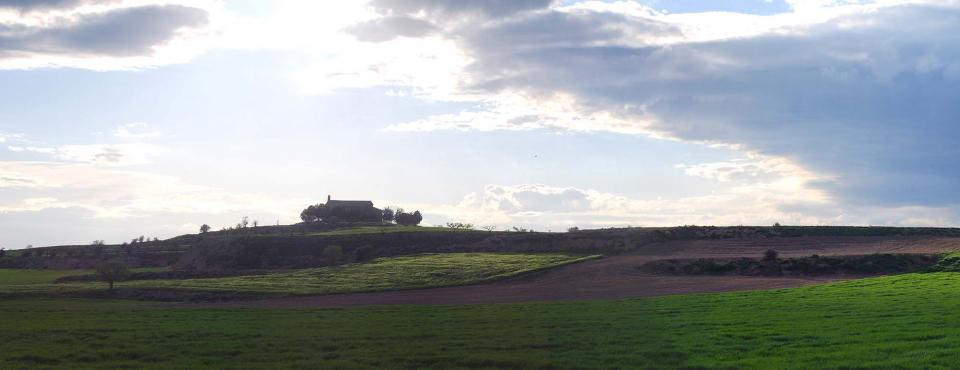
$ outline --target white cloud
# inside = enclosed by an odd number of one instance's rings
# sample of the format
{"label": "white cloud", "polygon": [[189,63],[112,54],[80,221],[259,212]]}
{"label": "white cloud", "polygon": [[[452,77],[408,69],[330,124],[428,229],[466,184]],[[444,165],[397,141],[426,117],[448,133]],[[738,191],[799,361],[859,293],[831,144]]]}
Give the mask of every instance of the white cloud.
{"label": "white cloud", "polygon": [[[132,171],[90,164],[12,161],[0,161],[0,243],[9,248],[27,245],[74,244],[96,239],[104,239],[112,243],[118,243],[140,235],[167,237],[196,232],[199,224],[206,223],[217,229],[234,225],[243,216],[249,216],[265,224],[298,222],[296,217],[303,204],[309,204],[310,200],[239,191],[189,183],[176,177],[139,171]],[[57,225],[57,232],[51,234],[49,225]]]}
{"label": "white cloud", "polygon": [[544,129],[562,132],[585,132],[604,131],[628,134],[646,134],[652,136],[658,135],[647,127],[651,123],[637,117],[641,115],[642,107],[633,108],[636,115],[627,117],[603,110],[590,110],[577,104],[573,96],[558,94],[550,97],[536,96],[527,96],[517,93],[501,93],[497,98],[480,105],[478,109],[464,111],[454,114],[433,115],[420,120],[390,125],[383,131],[431,131],[436,130],[485,131],[495,131],[499,130],[520,131]]}
{"label": "white cloud", "polygon": [[674,198],[640,199],[589,189],[550,186],[539,184],[512,185],[487,185],[483,191],[467,194],[458,205],[416,205],[425,211],[425,223],[442,225],[446,222],[468,222],[477,225],[492,225],[502,229],[518,226],[544,231],[561,231],[572,226],[587,228],[618,226],[673,226],[687,224],[710,225],[770,225],[776,222],[784,224],[827,225],[947,226],[960,224],[960,210],[949,207],[913,207],[843,206],[827,199],[809,199],[810,193],[797,193],[777,187],[751,186],[720,194]]}
{"label": "white cloud", "polygon": [[16,140],[17,139],[21,139],[23,135],[19,134],[12,134],[0,133],[0,143],[5,143],[10,140],[12,139]]}
{"label": "white cloud", "polygon": [[334,55],[321,57],[317,61],[298,70],[293,78],[304,93],[313,94],[327,93],[334,90],[345,88],[388,87],[405,87],[409,89],[409,94],[435,100],[461,100],[469,94],[460,91],[459,87],[462,69],[470,62],[451,41],[436,38],[414,39],[405,38],[379,44],[357,43]]}
{"label": "white cloud", "polygon": [[56,147],[34,147],[8,146],[8,150],[15,152],[24,152],[50,155],[58,159],[66,161],[87,163],[108,166],[121,166],[138,165],[150,163],[153,159],[167,151],[164,147],[155,144],[101,144],[79,145],[67,145]]}
{"label": "white cloud", "polygon": [[691,165],[681,164],[674,166],[683,170],[687,175],[711,179],[723,182],[740,182],[761,183],[774,181],[786,177],[795,177],[808,182],[818,180],[815,175],[792,163],[782,158],[762,157],[754,155],[752,157],[722,162],[701,163]]}
{"label": "white cloud", "polygon": [[60,202],[57,198],[47,197],[41,198],[26,198],[18,203],[6,205],[0,205],[0,213],[32,212],[48,209],[66,208],[70,208],[72,205]]}
{"label": "white cloud", "polygon": [[148,124],[140,122],[121,125],[114,131],[113,136],[126,139],[141,139],[158,137],[162,134],[158,131],[150,129]]}
{"label": "white cloud", "polygon": [[[80,208],[90,211],[98,218],[117,218],[150,216],[160,213],[189,214],[240,214],[245,211],[276,215],[294,214],[300,205],[309,203],[303,199],[280,200],[256,194],[240,194],[206,186],[190,184],[174,177],[143,172],[112,169],[90,164],[10,161],[0,161],[0,187],[8,189],[6,195],[0,198],[0,212],[24,212],[60,208]],[[16,179],[11,182],[3,179]]]}
{"label": "white cloud", "polygon": [[41,183],[39,179],[33,178],[17,172],[0,171],[0,188],[29,188],[44,187],[45,185]]}
{"label": "white cloud", "polygon": [[538,230],[561,230],[571,226],[588,227],[631,226],[667,226],[683,224],[770,224],[774,222],[821,223],[822,219],[776,211],[775,199],[759,194],[735,193],[672,199],[635,199],[612,193],[569,187],[556,187],[536,184],[514,186],[488,185],[483,191],[466,195],[461,203],[455,206],[439,207],[427,213],[427,220],[444,222],[449,220],[470,222],[481,225],[496,225],[502,228],[513,226],[531,227]]}
{"label": "white cloud", "polygon": [[56,152],[56,148],[49,147],[17,146],[12,145],[7,147],[8,150],[12,152],[24,152],[46,154],[53,154]]}

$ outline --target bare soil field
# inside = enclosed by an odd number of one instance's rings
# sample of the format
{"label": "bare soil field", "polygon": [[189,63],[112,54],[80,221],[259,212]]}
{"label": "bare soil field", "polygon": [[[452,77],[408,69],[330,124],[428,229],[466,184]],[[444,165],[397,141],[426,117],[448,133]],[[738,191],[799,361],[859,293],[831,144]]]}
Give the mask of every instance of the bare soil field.
{"label": "bare soil field", "polygon": [[792,237],[788,238],[758,238],[674,241],[647,245],[634,252],[575,264],[491,284],[417,290],[283,298],[252,301],[217,303],[217,307],[254,307],[277,308],[335,307],[395,304],[466,304],[630,298],[678,294],[785,288],[859,277],[853,276],[784,277],[741,276],[668,276],[651,274],[640,270],[640,266],[648,262],[662,259],[759,257],[766,249],[776,249],[783,258],[814,255],[861,255],[877,253],[943,253],[960,248],[960,238],[912,237]]}

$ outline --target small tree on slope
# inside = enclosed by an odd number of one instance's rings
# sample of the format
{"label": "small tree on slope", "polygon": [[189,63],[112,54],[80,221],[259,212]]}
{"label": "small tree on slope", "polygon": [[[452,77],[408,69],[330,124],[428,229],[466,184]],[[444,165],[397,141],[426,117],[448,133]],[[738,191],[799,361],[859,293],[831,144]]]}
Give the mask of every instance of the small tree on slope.
{"label": "small tree on slope", "polygon": [[96,276],[98,280],[106,282],[109,284],[109,289],[112,290],[115,282],[122,281],[128,277],[130,273],[126,265],[115,261],[113,262],[106,262],[97,266],[96,271]]}

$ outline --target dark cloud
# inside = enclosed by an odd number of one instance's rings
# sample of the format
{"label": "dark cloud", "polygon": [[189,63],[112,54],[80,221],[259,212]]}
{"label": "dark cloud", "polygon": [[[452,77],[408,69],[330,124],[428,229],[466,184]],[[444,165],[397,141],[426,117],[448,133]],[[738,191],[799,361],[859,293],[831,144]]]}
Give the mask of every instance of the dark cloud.
{"label": "dark cloud", "polygon": [[617,28],[607,26],[623,21],[623,17],[611,14],[584,16],[580,14],[549,12],[483,28],[468,35],[471,48],[483,52],[494,52],[498,49],[505,49],[509,51],[522,51],[534,49],[560,48],[578,45],[588,45],[594,42],[620,39],[623,35],[623,31]]}
{"label": "dark cloud", "polygon": [[427,14],[429,19],[443,19],[435,14],[478,14],[491,22],[453,23],[442,31],[473,58],[465,74],[470,77],[469,90],[486,94],[507,90],[545,96],[562,93],[574,96],[587,108],[657,120],[652,129],[687,140],[734,144],[759,153],[789,158],[806,168],[831,178],[812,185],[827,190],[842,202],[883,206],[960,204],[960,171],[955,170],[960,156],[960,44],[960,11],[957,7],[921,5],[889,7],[811,27],[785,35],[771,34],[717,41],[662,45],[644,44],[644,40],[681,34],[675,27],[652,20],[606,12],[585,11],[563,12],[544,8],[551,2],[380,1],[374,2],[389,14]]}
{"label": "dark cloud", "polygon": [[759,153],[787,157],[814,171],[836,179],[815,184],[846,202],[891,205],[936,205],[960,203],[960,171],[955,170],[960,153],[960,12],[954,7],[899,6],[814,27],[793,35],[768,35],[720,41],[644,47],[633,35],[669,35],[677,30],[652,21],[598,12],[560,13],[548,10],[461,30],[451,35],[475,61],[467,72],[473,79],[472,90],[492,92],[508,89],[546,95],[559,92],[571,94],[590,108],[607,110],[626,115],[650,114],[658,120],[654,129],[683,139],[738,144]]}
{"label": "dark cloud", "polygon": [[[679,36],[680,32],[676,27],[652,20],[629,18],[618,14],[591,12],[562,13],[558,12],[544,12],[485,26],[463,33],[462,45],[476,58],[471,70],[478,72],[474,88],[493,90],[504,88],[525,88],[550,93],[566,86],[585,86],[605,81],[620,84],[636,77],[625,73],[634,74],[636,61],[653,50],[612,46],[619,42],[638,40],[643,37],[660,36]],[[605,78],[598,81],[596,75]]]}
{"label": "dark cloud", "polygon": [[386,17],[362,23],[349,28],[348,31],[362,41],[375,42],[380,42],[389,41],[398,37],[424,37],[437,31],[437,27],[429,22],[407,17]]}
{"label": "dark cloud", "polygon": [[550,0],[374,0],[369,4],[387,13],[409,15],[423,12],[433,16],[447,17],[452,16],[474,16],[501,17],[521,12],[546,8],[554,1]]}
{"label": "dark cloud", "polygon": [[48,27],[0,26],[0,55],[35,54],[45,54],[87,56],[132,56],[150,54],[154,47],[160,46],[172,40],[180,29],[202,27],[208,22],[208,15],[203,9],[177,5],[147,6],[117,9],[101,13],[85,15],[71,22]]}
{"label": "dark cloud", "polygon": [[10,9],[23,12],[51,10],[54,9],[72,9],[84,5],[91,4],[112,3],[119,0],[0,0],[0,9]]}

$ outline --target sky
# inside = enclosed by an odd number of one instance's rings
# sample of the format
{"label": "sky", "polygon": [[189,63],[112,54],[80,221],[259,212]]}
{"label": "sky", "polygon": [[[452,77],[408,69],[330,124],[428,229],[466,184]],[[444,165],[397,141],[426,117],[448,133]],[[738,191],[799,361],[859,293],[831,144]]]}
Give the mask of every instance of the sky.
{"label": "sky", "polygon": [[141,235],[164,238],[197,231],[203,223],[218,229],[237,224],[244,215],[263,224],[294,223],[305,206],[333,199],[372,199],[377,206],[422,210],[426,226],[462,222],[505,229],[515,226],[543,231],[625,226],[806,224],[810,225],[958,226],[960,222],[960,103],[960,1],[749,0],[697,1],[457,0],[375,0],[350,2],[223,0],[0,0],[0,246],[9,249],[46,245],[128,241]]}

